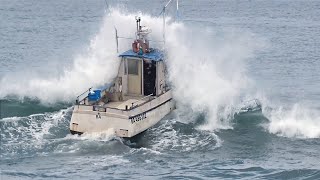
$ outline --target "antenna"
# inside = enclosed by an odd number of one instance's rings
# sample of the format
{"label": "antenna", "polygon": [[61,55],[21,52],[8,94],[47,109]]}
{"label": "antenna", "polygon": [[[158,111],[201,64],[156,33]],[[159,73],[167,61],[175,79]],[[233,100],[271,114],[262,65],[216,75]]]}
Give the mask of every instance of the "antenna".
{"label": "antenna", "polygon": [[[135,18],[136,20],[136,24],[137,28],[136,26],[137,30],[136,39],[138,39],[140,28],[141,30],[140,21],[141,23],[141,18],[136,16]],[[140,38],[140,37],[139,36],[139,38]]]}
{"label": "antenna", "polygon": [[176,3],[176,16],[179,21],[179,0],[177,0]]}

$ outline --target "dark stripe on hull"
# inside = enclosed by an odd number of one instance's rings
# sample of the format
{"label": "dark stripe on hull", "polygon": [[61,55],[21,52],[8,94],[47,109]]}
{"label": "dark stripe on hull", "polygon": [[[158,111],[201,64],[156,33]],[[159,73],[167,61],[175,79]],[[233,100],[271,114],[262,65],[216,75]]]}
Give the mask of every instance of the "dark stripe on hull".
{"label": "dark stripe on hull", "polygon": [[81,132],[70,130],[70,133],[73,135],[77,134],[78,135],[82,135],[84,133],[82,132]]}
{"label": "dark stripe on hull", "polygon": [[129,119],[142,114],[152,111],[157,108],[163,105],[172,100],[172,98],[169,99],[162,103],[150,109],[138,114],[133,116],[129,116]]}
{"label": "dark stripe on hull", "polygon": [[[132,140],[132,138],[136,138],[140,137],[143,133],[147,131],[148,129],[145,130],[139,133],[132,137],[121,137],[124,138],[126,140]],[[84,133],[82,132],[81,132],[70,130],[70,133],[73,135],[81,135]]]}

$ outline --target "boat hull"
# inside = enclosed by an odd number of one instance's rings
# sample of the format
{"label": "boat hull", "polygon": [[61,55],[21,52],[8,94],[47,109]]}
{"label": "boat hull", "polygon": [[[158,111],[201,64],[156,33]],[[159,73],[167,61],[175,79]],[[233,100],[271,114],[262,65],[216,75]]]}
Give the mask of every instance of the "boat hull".
{"label": "boat hull", "polygon": [[144,131],[158,123],[162,118],[173,110],[175,106],[174,100],[172,98],[171,92],[169,91],[153,100],[142,105],[138,107],[128,110],[122,110],[106,109],[105,112],[95,111],[93,106],[76,105],[74,108],[70,124],[70,130],[71,134],[94,133],[112,133],[120,137],[132,137]]}

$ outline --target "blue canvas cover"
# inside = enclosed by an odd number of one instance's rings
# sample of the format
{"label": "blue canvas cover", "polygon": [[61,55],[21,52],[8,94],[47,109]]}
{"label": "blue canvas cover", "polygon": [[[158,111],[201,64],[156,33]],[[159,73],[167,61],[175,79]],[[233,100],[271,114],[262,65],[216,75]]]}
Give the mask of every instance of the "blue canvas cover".
{"label": "blue canvas cover", "polygon": [[96,101],[100,99],[101,97],[101,90],[94,90],[93,92],[89,92],[88,95],[89,102],[90,101]]}
{"label": "blue canvas cover", "polygon": [[144,53],[141,55],[140,55],[137,53],[133,52],[133,50],[129,50],[119,55],[119,57],[131,57],[142,58],[149,59],[153,61],[160,61],[164,59],[164,55],[162,51],[154,49],[149,53]]}

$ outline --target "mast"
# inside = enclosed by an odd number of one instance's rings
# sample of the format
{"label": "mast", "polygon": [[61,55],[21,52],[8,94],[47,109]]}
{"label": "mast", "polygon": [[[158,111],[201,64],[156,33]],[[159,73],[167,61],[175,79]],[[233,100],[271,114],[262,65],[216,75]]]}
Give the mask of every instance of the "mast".
{"label": "mast", "polygon": [[163,37],[164,47],[165,45],[165,41],[166,43],[165,36],[165,25],[166,27],[165,19],[165,15],[166,17],[165,12],[165,8],[164,6],[163,13]]}
{"label": "mast", "polygon": [[118,35],[117,30],[114,26],[115,31],[116,45],[117,54],[119,51],[118,44],[119,46],[118,41],[118,37],[119,39]]}
{"label": "mast", "polygon": [[[166,25],[166,19],[165,21],[166,15],[166,9],[168,5],[173,1],[171,0],[169,0],[165,6],[163,8],[162,12],[160,14],[162,13],[163,15],[163,37],[164,45],[165,47],[166,39],[165,31]],[[177,18],[178,16],[179,4],[178,0],[176,0],[176,8]]]}
{"label": "mast", "polygon": [[176,16],[178,20],[179,18],[179,0],[177,0],[176,3]]}

